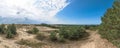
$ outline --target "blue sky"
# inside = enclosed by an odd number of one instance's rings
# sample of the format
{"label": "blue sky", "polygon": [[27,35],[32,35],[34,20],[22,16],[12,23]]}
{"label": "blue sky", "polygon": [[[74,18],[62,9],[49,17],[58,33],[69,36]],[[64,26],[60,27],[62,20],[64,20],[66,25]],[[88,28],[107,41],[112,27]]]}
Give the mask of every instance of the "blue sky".
{"label": "blue sky", "polygon": [[113,0],[0,0],[0,23],[8,24],[10,23],[25,24],[38,24],[42,23],[57,24],[100,24],[101,22],[101,16],[103,16],[107,9],[111,7],[113,2]]}
{"label": "blue sky", "polygon": [[111,7],[113,2],[113,0],[71,0],[69,5],[62,10],[62,11],[57,14],[57,17],[62,20],[65,20],[63,21],[67,23],[65,24],[100,24],[101,22],[101,16],[103,16],[107,9]]}

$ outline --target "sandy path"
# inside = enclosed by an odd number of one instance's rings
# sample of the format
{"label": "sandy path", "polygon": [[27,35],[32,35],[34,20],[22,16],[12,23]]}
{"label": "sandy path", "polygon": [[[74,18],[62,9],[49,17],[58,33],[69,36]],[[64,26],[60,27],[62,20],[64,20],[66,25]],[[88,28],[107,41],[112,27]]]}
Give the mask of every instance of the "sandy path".
{"label": "sandy path", "polygon": [[86,31],[90,33],[90,34],[89,38],[86,43],[82,44],[80,48],[118,48],[114,46],[113,45],[113,44],[109,42],[105,39],[102,39],[98,33],[97,32],[99,31],[92,31],[88,30]]}
{"label": "sandy path", "polygon": [[88,38],[89,39],[77,41],[71,41],[70,43],[62,44],[54,44],[52,45],[51,43],[51,47],[48,48],[118,48],[114,46],[113,45],[113,44],[109,42],[105,39],[102,39],[98,33],[97,32],[99,31],[92,31],[88,30],[86,31],[91,34],[90,35]]}
{"label": "sandy path", "polygon": [[18,35],[19,33],[18,37],[17,37],[14,39],[8,39],[1,37],[0,38],[0,48],[20,48],[23,47],[28,48],[30,47],[20,45],[15,43],[17,41],[23,39],[27,39],[34,38],[34,35],[31,35],[25,32],[27,30],[23,29],[19,29],[18,31],[17,29]]}

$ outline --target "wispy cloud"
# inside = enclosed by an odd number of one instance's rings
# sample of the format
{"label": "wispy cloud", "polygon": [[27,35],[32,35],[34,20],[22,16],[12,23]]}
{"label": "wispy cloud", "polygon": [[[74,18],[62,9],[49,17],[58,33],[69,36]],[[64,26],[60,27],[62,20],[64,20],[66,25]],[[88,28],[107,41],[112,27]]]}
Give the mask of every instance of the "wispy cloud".
{"label": "wispy cloud", "polygon": [[[43,22],[52,23],[58,23],[59,19],[58,18],[57,19],[55,15],[63,9],[70,3],[66,1],[68,0],[0,0],[0,23],[39,23]],[[34,21],[36,22],[33,22]]]}

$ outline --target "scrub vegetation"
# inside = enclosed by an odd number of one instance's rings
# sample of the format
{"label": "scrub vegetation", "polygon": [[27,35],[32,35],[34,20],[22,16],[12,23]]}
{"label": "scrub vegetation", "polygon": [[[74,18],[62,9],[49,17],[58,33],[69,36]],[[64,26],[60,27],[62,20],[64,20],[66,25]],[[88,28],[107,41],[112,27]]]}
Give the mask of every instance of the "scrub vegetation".
{"label": "scrub vegetation", "polygon": [[13,38],[17,35],[16,28],[15,24],[7,25],[6,26],[3,24],[1,24],[0,27],[0,34],[5,35],[6,35],[6,38]]}
{"label": "scrub vegetation", "polygon": [[113,5],[111,9],[110,7],[106,12],[102,18],[102,22],[99,28],[99,32],[103,38],[105,38],[109,41],[111,42],[119,48],[120,48],[120,39],[119,41],[120,37],[120,0],[116,0]]}

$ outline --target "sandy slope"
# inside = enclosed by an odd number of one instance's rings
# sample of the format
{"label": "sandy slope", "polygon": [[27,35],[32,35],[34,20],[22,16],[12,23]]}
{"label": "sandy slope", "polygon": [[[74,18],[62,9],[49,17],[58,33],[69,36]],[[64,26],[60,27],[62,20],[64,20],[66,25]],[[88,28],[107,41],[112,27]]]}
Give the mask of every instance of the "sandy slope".
{"label": "sandy slope", "polygon": [[[76,41],[72,41],[69,43],[62,44],[54,43],[47,43],[49,44],[43,47],[44,48],[117,48],[114,46],[109,42],[105,39],[102,39],[98,33],[96,32],[98,31],[93,31],[87,30],[88,33],[90,33],[90,35],[87,40]],[[27,30],[25,28],[21,28],[17,30],[17,31],[19,35],[17,38],[13,39],[6,39],[2,37],[0,37],[0,48],[30,48],[30,47],[19,45],[15,43],[17,41],[21,39],[31,39],[35,40],[34,37],[36,35],[29,34],[25,32]],[[38,28],[42,31],[46,31],[55,30],[47,27],[36,27]]]}
{"label": "sandy slope", "polygon": [[0,37],[0,42],[1,40],[0,44],[0,48],[30,48],[30,47],[17,44],[15,42],[22,39],[33,39],[35,35],[30,34],[26,33],[26,29],[24,28],[20,28],[17,30],[18,36],[13,39],[7,39],[3,37]]}
{"label": "sandy slope", "polygon": [[[33,40],[37,41],[36,40],[34,37],[36,36],[32,34],[28,34],[26,31],[31,28],[33,27],[31,26],[27,26],[29,27],[24,27],[17,29],[18,36],[16,37],[14,38],[16,39],[7,39],[1,36],[0,37],[0,48],[30,48],[30,47],[22,45],[16,44],[15,42],[22,39]],[[45,31],[56,30],[48,27],[38,26],[40,27],[36,27],[41,31]]]}

